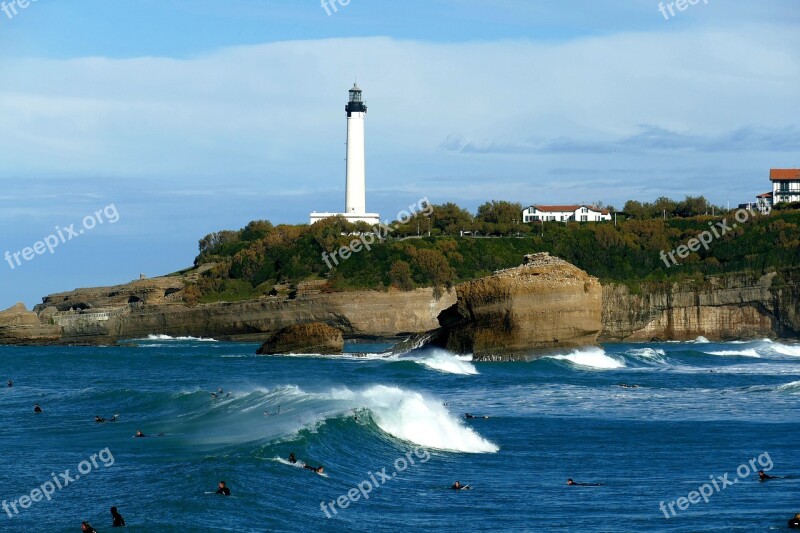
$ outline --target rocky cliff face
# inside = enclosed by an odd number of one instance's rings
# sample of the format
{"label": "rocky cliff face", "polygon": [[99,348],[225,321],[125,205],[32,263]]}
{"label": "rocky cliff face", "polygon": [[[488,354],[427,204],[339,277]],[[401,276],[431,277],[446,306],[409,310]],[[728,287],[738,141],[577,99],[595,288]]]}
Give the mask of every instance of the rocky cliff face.
{"label": "rocky cliff face", "polygon": [[446,293],[439,299],[434,298],[432,289],[419,289],[407,292],[358,291],[343,293],[324,293],[308,287],[300,287],[291,294],[239,302],[206,304],[187,306],[182,301],[183,280],[176,277],[136,281],[124,286],[77,290],[46,297],[36,309],[61,329],[57,343],[112,343],[119,339],[141,337],[154,333],[178,336],[200,336],[231,340],[263,341],[279,329],[298,323],[319,322],[335,327],[347,335],[384,337],[427,331],[438,328],[438,313],[455,303],[455,292]]}
{"label": "rocky cliff face", "polygon": [[46,344],[57,341],[60,337],[61,332],[59,327],[41,320],[39,316],[35,313],[28,311],[23,303],[19,303],[4,311],[0,311],[0,344],[11,345],[25,345]]}
{"label": "rocky cliff face", "polygon": [[120,286],[77,290],[48,296],[30,313],[21,303],[0,313],[0,344],[110,344],[125,338],[136,338],[155,333],[212,337],[224,340],[263,341],[283,327],[316,321],[333,327],[350,337],[385,337],[428,332],[445,327],[438,341],[454,351],[472,353],[479,359],[505,358],[518,354],[594,343],[602,327],[601,341],[687,340],[701,335],[713,340],[761,337],[797,337],[800,333],[800,268],[765,275],[731,274],[695,282],[642,286],[633,291],[624,286],[611,284],[601,288],[596,279],[562,260],[541,253],[528,258],[528,264],[460,285],[437,300],[430,288],[406,292],[359,291],[342,293],[326,293],[323,281],[276,289],[277,296],[239,302],[187,306],[183,299],[184,286],[191,278],[176,276],[139,280]]}
{"label": "rocky cliff face", "polygon": [[457,305],[445,318],[443,337],[438,341],[450,350],[460,353],[471,353],[478,360],[494,360],[526,357],[537,351],[594,344],[601,328],[602,290],[598,280],[563,260],[542,253],[526,257],[525,264],[519,267],[500,271],[491,276],[456,286]]}
{"label": "rocky cliff face", "polygon": [[710,277],[700,282],[687,282],[662,285],[646,285],[634,293],[622,285],[608,285],[603,288],[603,340],[646,341],[654,339],[671,340],[687,340],[702,336],[715,340],[727,340],[763,337],[794,337],[800,333],[800,273],[796,271],[784,271],[760,276],[745,274],[732,274],[720,277]]}

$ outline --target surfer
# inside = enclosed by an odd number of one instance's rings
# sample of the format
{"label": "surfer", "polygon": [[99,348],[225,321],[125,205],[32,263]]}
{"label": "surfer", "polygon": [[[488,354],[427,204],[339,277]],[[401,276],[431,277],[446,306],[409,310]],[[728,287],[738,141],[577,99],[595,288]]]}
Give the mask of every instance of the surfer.
{"label": "surfer", "polygon": [[227,496],[228,496],[232,495],[230,489],[226,486],[226,482],[224,481],[220,481],[218,485],[218,489],[216,492],[216,494]]}
{"label": "surfer", "polygon": [[88,522],[84,521],[81,525],[81,531],[87,533],[97,533],[97,532]]}
{"label": "surfer", "polygon": [[105,423],[107,420],[104,418],[96,415],[95,418],[95,422],[98,423]]}
{"label": "surfer", "polygon": [[470,413],[466,413],[465,415],[465,419],[489,419],[489,416],[479,416],[473,415]]}
{"label": "surfer", "polygon": [[217,394],[213,392],[211,392],[211,399],[215,399],[217,398]]}
{"label": "surfer", "polygon": [[788,521],[788,528],[793,529],[800,529],[800,513],[797,513],[793,518]]}
{"label": "surfer", "polygon": [[42,410],[38,403],[37,402],[34,406],[34,412],[35,414],[39,414],[42,413]]}
{"label": "surfer", "polygon": [[293,452],[289,454],[288,462],[292,464],[296,464],[297,462],[297,460],[294,453]]}
{"label": "surfer", "polygon": [[759,470],[761,471],[758,471],[758,476],[760,481],[765,481],[771,479],[776,479],[776,477],[774,476],[767,475],[763,470]]}
{"label": "surfer", "polygon": [[571,478],[567,480],[567,485],[572,486],[602,486],[602,484],[600,483],[580,483],[573,481]]}
{"label": "surfer", "polygon": [[112,527],[125,527],[125,523],[124,519],[118,511],[116,506],[110,508],[110,510],[113,520]]}
{"label": "surfer", "polygon": [[324,470],[323,466],[315,467],[313,467],[309,465],[304,465],[302,468],[307,469],[319,474],[322,474]]}
{"label": "surfer", "polygon": [[7,385],[8,389],[9,388],[13,387],[13,383],[12,380],[8,380]]}
{"label": "surfer", "polygon": [[624,383],[619,385],[622,388],[638,388],[638,385],[634,384],[635,385],[629,385]]}
{"label": "surfer", "polygon": [[140,431],[142,430],[137,430],[135,435],[133,436],[136,438],[143,438],[147,436]]}
{"label": "surfer", "polygon": [[467,490],[470,488],[469,485],[462,485],[459,481],[455,481],[455,482],[450,488],[453,490]]}

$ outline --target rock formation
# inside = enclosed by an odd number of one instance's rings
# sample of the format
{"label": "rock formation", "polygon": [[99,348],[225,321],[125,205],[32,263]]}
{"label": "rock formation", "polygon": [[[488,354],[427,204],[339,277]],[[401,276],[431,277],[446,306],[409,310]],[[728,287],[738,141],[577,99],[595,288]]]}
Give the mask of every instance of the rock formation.
{"label": "rock formation", "polygon": [[436,330],[440,312],[455,303],[455,292],[450,292],[437,299],[430,288],[422,288],[411,291],[359,291],[332,293],[322,291],[319,283],[307,283],[281,291],[278,295],[243,301],[188,305],[183,300],[184,281],[178,276],[134,281],[130,284],[103,288],[79,289],[46,297],[36,308],[41,316],[57,326],[60,333],[53,342],[61,344],[114,344],[117,340],[145,337],[149,334],[165,334],[175,336],[213,337],[220,340],[263,341],[281,328],[298,323],[321,322],[341,330],[346,336],[363,337],[387,337]]}
{"label": "rock formation", "polygon": [[103,344],[160,333],[176,336],[214,337],[220,340],[263,341],[283,327],[316,321],[340,330],[347,337],[391,337],[421,334],[410,342],[426,341],[430,332],[444,328],[436,341],[458,352],[474,353],[478,359],[504,358],[543,350],[595,343],[602,315],[601,341],[687,340],[701,335],[713,340],[767,337],[797,337],[800,333],[800,269],[786,269],[764,275],[738,273],[668,284],[649,283],[633,288],[611,283],[602,287],[602,308],[600,312],[601,290],[597,280],[572,265],[546,254],[529,256],[525,265],[465,283],[437,298],[430,287],[411,290],[329,292],[323,280],[276,287],[274,295],[246,301],[191,305],[184,300],[184,287],[196,279],[197,273],[139,280],[119,286],[76,290],[48,296],[30,313],[21,303],[0,313],[0,344]]}
{"label": "rock formation", "polygon": [[47,344],[57,341],[60,336],[60,328],[52,324],[44,323],[36,313],[28,311],[23,303],[19,303],[4,311],[0,311],[0,344],[11,345],[24,345]]}
{"label": "rock formation", "polygon": [[340,330],[318,322],[312,323],[296,324],[281,329],[271,336],[258,350],[257,354],[265,355],[288,354],[339,354],[343,352],[344,340]]}
{"label": "rock formation", "polygon": [[493,360],[528,357],[538,351],[594,344],[601,329],[602,290],[599,281],[573,265],[546,253],[526,256],[523,266],[499,271],[491,276],[464,283],[456,287],[457,305],[442,317],[444,331],[438,342],[450,350],[460,353],[471,353],[478,360]]}
{"label": "rock formation", "polygon": [[603,339],[620,341],[687,340],[702,336],[712,340],[728,340],[770,337],[794,337],[800,333],[800,272],[793,270],[763,275],[738,273],[679,283],[643,285],[635,292],[623,285],[606,285],[603,290]]}

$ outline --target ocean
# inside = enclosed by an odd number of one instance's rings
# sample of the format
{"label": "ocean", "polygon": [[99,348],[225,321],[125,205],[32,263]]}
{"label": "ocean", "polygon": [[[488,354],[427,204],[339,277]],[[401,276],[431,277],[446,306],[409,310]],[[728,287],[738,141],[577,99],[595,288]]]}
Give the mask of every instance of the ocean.
{"label": "ocean", "polygon": [[[481,363],[428,347],[389,357],[381,354],[389,345],[351,344],[347,356],[256,357],[257,345],[154,336],[117,347],[0,347],[0,379],[13,379],[14,387],[0,389],[0,501],[0,531],[77,532],[85,520],[101,532],[111,529],[110,506],[117,506],[132,531],[186,532],[343,531],[686,531],[784,531],[788,519],[800,510],[800,345],[767,341],[728,343],[695,342],[646,344],[608,344],[527,362]],[[232,491],[230,498],[213,493],[222,479]],[[321,474],[298,467],[303,462],[325,468]],[[96,423],[93,417],[117,415],[117,422]],[[758,482],[758,468],[777,478]],[[470,489],[458,491],[449,488],[457,480]],[[597,486],[567,486],[568,479]],[[285,461],[294,452],[299,464]],[[149,437],[132,438],[138,429]],[[32,413],[36,402],[44,413]]]}

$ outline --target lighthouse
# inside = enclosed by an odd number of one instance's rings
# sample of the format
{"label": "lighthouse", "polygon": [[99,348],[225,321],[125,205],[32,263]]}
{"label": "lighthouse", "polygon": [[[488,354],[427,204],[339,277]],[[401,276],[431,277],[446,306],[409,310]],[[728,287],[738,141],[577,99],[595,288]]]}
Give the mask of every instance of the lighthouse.
{"label": "lighthouse", "polygon": [[379,214],[366,212],[365,120],[367,112],[367,106],[363,99],[363,92],[356,83],[349,91],[349,97],[345,108],[347,120],[346,161],[346,179],[345,208],[343,213],[311,213],[310,218],[311,224],[330,217],[339,216],[346,218],[350,222],[365,222],[369,224],[377,224],[381,221]]}
{"label": "lighthouse", "polygon": [[365,120],[367,109],[362,96],[362,90],[355,84],[349,92],[349,101],[345,108],[347,116],[346,189],[345,213],[349,214],[364,213],[366,209],[366,180],[365,157]]}

